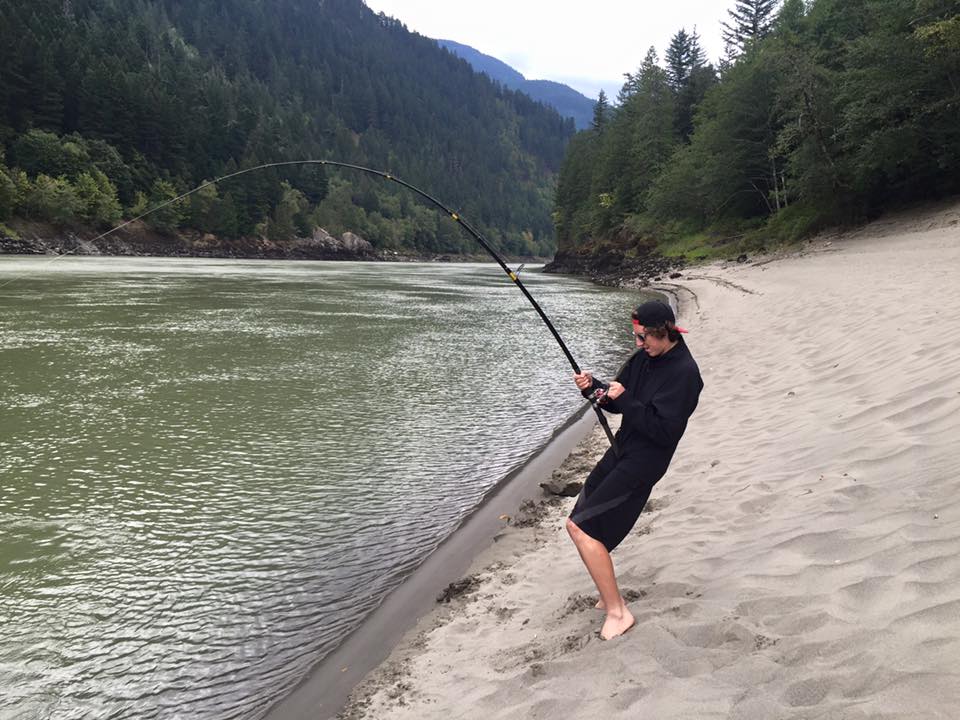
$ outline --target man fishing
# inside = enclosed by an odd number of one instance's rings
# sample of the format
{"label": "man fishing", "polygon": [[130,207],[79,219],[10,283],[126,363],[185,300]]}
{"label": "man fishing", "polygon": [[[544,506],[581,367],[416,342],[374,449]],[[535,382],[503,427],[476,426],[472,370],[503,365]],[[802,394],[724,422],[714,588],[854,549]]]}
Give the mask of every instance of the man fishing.
{"label": "man fishing", "polygon": [[650,301],[639,305],[631,316],[637,350],[614,381],[607,386],[585,372],[574,374],[574,381],[585,397],[599,393],[601,406],[609,412],[622,415],[621,427],[616,434],[616,446],[609,449],[589,475],[567,523],[567,529],[600,594],[598,606],[607,613],[599,636],[606,641],[628,631],[635,622],[620,593],[610,553],[633,528],[654,486],[665,473],[697,403],[703,384],[698,367],[681,334],[687,331],[677,327],[672,309],[664,302]]}

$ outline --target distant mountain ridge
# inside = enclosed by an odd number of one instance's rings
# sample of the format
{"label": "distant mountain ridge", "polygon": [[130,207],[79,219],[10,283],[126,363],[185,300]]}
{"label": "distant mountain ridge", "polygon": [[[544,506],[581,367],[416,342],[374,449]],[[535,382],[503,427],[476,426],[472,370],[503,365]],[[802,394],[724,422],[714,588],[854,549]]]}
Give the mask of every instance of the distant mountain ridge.
{"label": "distant mountain ridge", "polygon": [[521,91],[533,98],[556,109],[563,117],[572,117],[578,130],[588,127],[591,123],[595,101],[564,84],[547,80],[529,80],[522,74],[501,60],[485,54],[469,46],[449,40],[439,39],[438,44],[452,53],[465,60],[478,72],[484,73],[494,80],[511,89]]}

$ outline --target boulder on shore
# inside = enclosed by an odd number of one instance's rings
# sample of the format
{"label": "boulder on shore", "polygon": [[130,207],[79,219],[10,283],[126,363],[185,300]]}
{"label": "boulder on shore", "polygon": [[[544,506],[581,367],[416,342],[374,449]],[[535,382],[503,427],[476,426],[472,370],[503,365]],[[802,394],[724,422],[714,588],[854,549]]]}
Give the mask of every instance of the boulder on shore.
{"label": "boulder on shore", "polygon": [[314,259],[356,258],[358,259],[371,257],[375,254],[373,246],[365,239],[351,232],[345,232],[339,239],[322,228],[316,228],[310,236],[297,239],[292,254]]}
{"label": "boulder on shore", "polygon": [[350,253],[359,255],[372,254],[374,250],[373,246],[368,241],[352,232],[343,232],[340,239],[341,247],[346,251]]}
{"label": "boulder on shore", "polygon": [[582,482],[563,479],[554,477],[549,482],[540,483],[540,487],[546,492],[555,495],[566,497],[575,497],[580,494],[583,486]]}

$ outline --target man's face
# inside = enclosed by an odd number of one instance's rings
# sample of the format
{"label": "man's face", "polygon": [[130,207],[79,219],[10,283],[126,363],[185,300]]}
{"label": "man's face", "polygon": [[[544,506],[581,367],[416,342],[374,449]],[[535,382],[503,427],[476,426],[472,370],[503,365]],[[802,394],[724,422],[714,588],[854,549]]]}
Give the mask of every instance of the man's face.
{"label": "man's face", "polygon": [[641,348],[651,357],[656,357],[667,351],[672,345],[665,333],[663,337],[658,337],[647,333],[644,326],[634,323],[633,327],[636,345],[638,349]]}

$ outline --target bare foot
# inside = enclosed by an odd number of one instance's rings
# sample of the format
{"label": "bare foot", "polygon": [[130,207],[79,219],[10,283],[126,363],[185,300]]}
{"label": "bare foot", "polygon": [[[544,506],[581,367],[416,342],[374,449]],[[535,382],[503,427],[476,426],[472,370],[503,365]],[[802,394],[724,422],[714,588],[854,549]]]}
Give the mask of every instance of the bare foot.
{"label": "bare foot", "polygon": [[[597,603],[595,606],[595,609],[606,611],[606,605],[603,600],[602,597]],[[625,605],[625,602],[622,597],[621,599],[621,603]]]}
{"label": "bare foot", "polygon": [[624,606],[622,613],[616,615],[612,612],[607,614],[602,628],[600,634],[601,639],[608,640],[621,635],[625,633],[633,627],[635,620],[633,616],[628,609]]}

